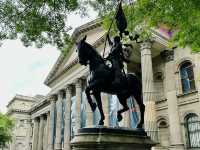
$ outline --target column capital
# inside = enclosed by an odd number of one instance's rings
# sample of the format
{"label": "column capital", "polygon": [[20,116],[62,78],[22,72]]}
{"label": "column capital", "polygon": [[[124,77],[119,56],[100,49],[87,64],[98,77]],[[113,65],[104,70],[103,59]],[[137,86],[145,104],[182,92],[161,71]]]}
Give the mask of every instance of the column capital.
{"label": "column capital", "polygon": [[49,101],[51,102],[55,101],[56,103],[56,97],[58,96],[54,95],[49,95],[48,98]]}
{"label": "column capital", "polygon": [[61,101],[64,94],[64,89],[60,89],[57,94],[58,98],[58,102],[60,99]]}
{"label": "column capital", "polygon": [[147,41],[142,41],[144,42],[140,43],[140,49],[143,50],[147,49],[151,49],[153,42],[149,40],[145,40]]}
{"label": "column capital", "polygon": [[35,117],[34,119],[33,117],[34,122],[38,122],[39,121],[39,117]]}
{"label": "column capital", "polygon": [[71,91],[72,89],[72,84],[68,84],[64,87],[65,91],[68,90],[66,91]]}
{"label": "column capital", "polygon": [[50,111],[47,111],[45,115],[46,115],[47,118],[50,114]]}
{"label": "column capital", "polygon": [[82,86],[82,80],[83,79],[80,78],[76,79],[75,84],[76,88],[81,88]]}
{"label": "column capital", "polygon": [[63,94],[65,90],[63,89],[65,88],[61,89],[58,91],[58,95],[63,95]]}
{"label": "column capital", "polygon": [[161,58],[163,58],[165,62],[173,61],[174,59],[174,51],[172,50],[165,50],[160,53]]}
{"label": "column capital", "polygon": [[27,119],[27,123],[31,124],[30,123],[33,121],[31,119]]}
{"label": "column capital", "polygon": [[44,114],[43,114],[39,116],[39,118],[44,120],[45,116]]}

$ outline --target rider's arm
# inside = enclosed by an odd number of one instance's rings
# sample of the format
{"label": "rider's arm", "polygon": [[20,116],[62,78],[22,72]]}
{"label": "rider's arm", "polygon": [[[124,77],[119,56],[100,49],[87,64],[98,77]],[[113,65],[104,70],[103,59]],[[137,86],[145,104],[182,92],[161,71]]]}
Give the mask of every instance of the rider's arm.
{"label": "rider's arm", "polygon": [[122,61],[127,62],[125,63],[130,63],[130,60],[125,58],[123,51],[123,49],[121,49],[120,54]]}

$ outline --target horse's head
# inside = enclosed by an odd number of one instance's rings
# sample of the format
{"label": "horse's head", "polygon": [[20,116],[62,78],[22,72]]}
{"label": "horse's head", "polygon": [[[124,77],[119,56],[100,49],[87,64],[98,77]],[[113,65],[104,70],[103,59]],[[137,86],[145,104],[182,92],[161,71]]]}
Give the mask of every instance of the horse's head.
{"label": "horse's head", "polygon": [[86,65],[88,64],[90,53],[89,55],[90,51],[90,45],[87,43],[85,41],[87,37],[86,35],[83,39],[81,39],[77,44],[76,42],[77,47],[78,59],[80,64],[82,65]]}

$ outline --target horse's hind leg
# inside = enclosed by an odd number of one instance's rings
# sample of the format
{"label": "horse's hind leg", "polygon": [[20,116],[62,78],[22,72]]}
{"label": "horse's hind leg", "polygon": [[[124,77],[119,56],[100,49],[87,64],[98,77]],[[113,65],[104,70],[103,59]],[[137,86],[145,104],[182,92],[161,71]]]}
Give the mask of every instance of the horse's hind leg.
{"label": "horse's hind leg", "polygon": [[142,128],[144,123],[144,117],[145,109],[145,105],[143,103],[142,96],[139,94],[135,94],[137,95],[134,95],[135,100],[136,100],[138,105],[139,105],[140,112],[141,118],[140,116],[140,121],[137,125],[137,128]]}
{"label": "horse's hind leg", "polygon": [[88,88],[87,86],[85,92],[87,97],[88,103],[89,103],[91,108],[93,112],[96,110],[96,104],[93,102],[90,94],[91,88],[89,85]]}
{"label": "horse's hind leg", "polygon": [[122,109],[118,110],[117,115],[118,122],[120,122],[123,118],[121,114],[129,109],[128,104],[127,106],[127,102],[126,99],[127,101],[127,96],[123,95],[117,95],[118,98],[120,103],[123,107]]}
{"label": "horse's hind leg", "polygon": [[94,91],[93,90],[93,94],[96,100],[97,104],[101,117],[100,122],[99,120],[99,125],[104,125],[104,120],[105,118],[102,106],[101,96],[100,92]]}

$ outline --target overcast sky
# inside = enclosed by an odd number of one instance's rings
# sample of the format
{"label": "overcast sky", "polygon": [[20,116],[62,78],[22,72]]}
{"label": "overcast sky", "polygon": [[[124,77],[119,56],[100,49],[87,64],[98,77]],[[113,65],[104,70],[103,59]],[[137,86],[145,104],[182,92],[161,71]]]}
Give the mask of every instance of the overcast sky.
{"label": "overcast sky", "polygon": [[[17,94],[20,94],[29,96],[33,96],[37,94],[41,94],[45,95],[51,90],[43,84],[44,81],[60,53],[56,48],[49,45],[46,46],[41,49],[38,49],[34,47],[27,47],[29,48],[24,47],[22,43],[18,40],[6,40],[0,48],[0,111],[6,113],[6,106],[11,99]],[[73,14],[69,16],[68,21],[69,25],[70,25],[74,28],[92,20],[95,19],[96,15],[93,11],[89,12],[90,17],[86,17],[82,18],[77,15]]]}

